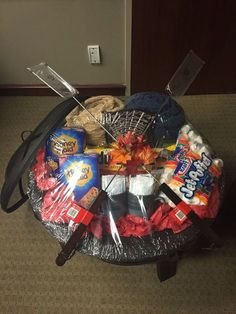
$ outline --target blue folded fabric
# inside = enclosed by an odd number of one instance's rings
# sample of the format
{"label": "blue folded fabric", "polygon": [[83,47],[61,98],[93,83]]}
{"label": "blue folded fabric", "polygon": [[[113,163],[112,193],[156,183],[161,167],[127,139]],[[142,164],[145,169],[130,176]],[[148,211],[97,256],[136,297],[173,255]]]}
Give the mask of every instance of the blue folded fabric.
{"label": "blue folded fabric", "polygon": [[185,122],[185,117],[184,110],[170,97],[168,95],[156,92],[141,92],[133,95],[127,99],[125,104],[128,109],[137,109],[157,114],[157,115],[153,132],[154,134],[154,140],[158,143],[162,145],[166,142],[175,142],[177,138],[179,130]]}

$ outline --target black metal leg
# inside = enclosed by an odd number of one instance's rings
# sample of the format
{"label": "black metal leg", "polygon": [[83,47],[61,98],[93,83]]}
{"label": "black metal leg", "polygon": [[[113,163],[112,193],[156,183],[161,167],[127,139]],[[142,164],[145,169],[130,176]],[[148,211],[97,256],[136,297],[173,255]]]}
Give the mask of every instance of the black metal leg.
{"label": "black metal leg", "polygon": [[172,277],[176,274],[177,268],[178,258],[178,254],[177,252],[172,255],[169,255],[165,257],[163,257],[157,260],[157,273],[158,277],[161,282],[166,280]]}

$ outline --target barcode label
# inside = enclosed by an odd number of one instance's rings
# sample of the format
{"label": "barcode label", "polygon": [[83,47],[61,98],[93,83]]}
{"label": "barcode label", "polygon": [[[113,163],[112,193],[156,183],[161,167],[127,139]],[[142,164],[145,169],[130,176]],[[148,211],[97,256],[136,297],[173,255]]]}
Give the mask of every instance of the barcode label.
{"label": "barcode label", "polygon": [[175,214],[176,217],[181,221],[185,220],[186,219],[186,215],[180,210],[177,210]]}
{"label": "barcode label", "polygon": [[74,208],[70,208],[67,213],[67,216],[73,219],[75,219],[79,212],[78,210]]}

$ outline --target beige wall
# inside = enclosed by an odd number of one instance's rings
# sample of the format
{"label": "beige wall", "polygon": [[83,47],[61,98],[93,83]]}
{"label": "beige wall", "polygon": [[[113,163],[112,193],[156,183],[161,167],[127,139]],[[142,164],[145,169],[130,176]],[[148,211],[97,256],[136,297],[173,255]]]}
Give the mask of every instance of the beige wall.
{"label": "beige wall", "polygon": [[[130,33],[131,11],[131,0],[7,0],[0,0],[0,84],[29,84],[40,83],[25,68],[45,60],[69,82],[79,84],[95,84],[116,83],[129,85],[130,51]],[[101,65],[89,65],[86,46],[90,44],[100,44],[103,61]]]}

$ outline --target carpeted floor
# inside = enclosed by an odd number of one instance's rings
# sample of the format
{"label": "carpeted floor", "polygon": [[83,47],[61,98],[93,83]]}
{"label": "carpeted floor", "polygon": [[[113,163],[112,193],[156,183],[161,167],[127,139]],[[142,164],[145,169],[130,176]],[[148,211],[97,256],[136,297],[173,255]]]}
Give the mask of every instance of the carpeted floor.
{"label": "carpeted floor", "polygon": [[[236,244],[235,233],[226,226],[222,235],[225,243],[222,248],[209,252],[205,252],[186,256],[179,262],[177,275],[166,282],[160,283],[157,278],[155,264],[127,267],[117,266],[104,263],[96,259],[78,254],[62,268],[58,268],[54,261],[59,249],[57,242],[47,233],[43,227],[34,217],[28,205],[24,205],[15,212],[8,215],[0,210],[0,313],[41,313],[88,313],[127,313],[163,314],[176,313],[192,314],[213,313],[236,313]],[[208,139],[215,150],[225,163],[227,188],[236,176],[236,132],[235,128],[236,106],[236,95],[211,95],[209,96],[186,96],[177,98],[178,102],[183,106],[187,115],[192,122]],[[27,129],[33,129],[46,114],[52,108],[62,100],[56,97],[0,97],[0,123],[1,141],[0,168],[0,186],[2,186],[5,168],[10,156],[21,142],[20,133]]]}

